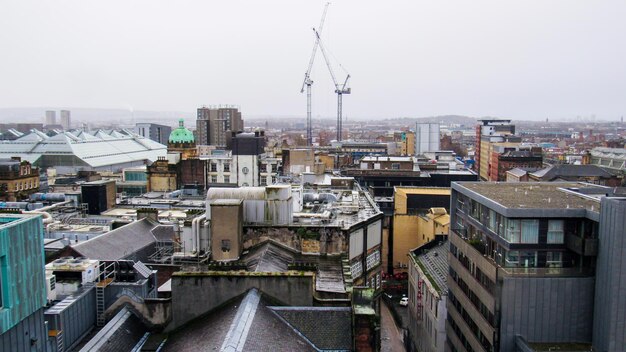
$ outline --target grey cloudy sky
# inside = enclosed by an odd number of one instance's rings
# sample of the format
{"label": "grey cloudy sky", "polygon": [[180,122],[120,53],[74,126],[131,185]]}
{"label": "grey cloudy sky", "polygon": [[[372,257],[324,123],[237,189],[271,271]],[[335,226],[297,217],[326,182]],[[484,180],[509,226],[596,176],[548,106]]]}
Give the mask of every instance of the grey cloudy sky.
{"label": "grey cloudy sky", "polygon": [[[306,99],[300,88],[314,40],[311,28],[318,25],[325,1],[109,1],[59,1],[3,0],[0,4],[0,107],[37,107],[132,108],[136,110],[191,111],[203,104],[239,104],[245,116],[306,116]],[[323,34],[327,47],[351,74],[352,95],[344,97],[344,113],[353,118],[413,117],[452,114],[507,117],[519,119],[569,118],[594,115],[600,119],[617,119],[626,113],[626,0],[425,1],[338,1],[330,5]],[[319,54],[314,71],[314,116],[334,116],[336,104],[328,73]],[[344,72],[336,68],[339,77]]]}

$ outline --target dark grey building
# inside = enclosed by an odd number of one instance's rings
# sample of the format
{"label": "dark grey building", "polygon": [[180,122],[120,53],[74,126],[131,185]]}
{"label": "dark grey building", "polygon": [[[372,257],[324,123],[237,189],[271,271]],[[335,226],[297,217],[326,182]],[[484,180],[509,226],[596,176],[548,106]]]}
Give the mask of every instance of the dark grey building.
{"label": "dark grey building", "polygon": [[622,351],[626,349],[626,259],[626,239],[625,235],[626,223],[626,198],[604,198],[601,203],[601,207],[599,231],[599,241],[595,291],[595,301],[593,335],[593,345],[595,351]]}
{"label": "dark grey building", "polygon": [[626,207],[623,201],[613,198],[615,189],[579,183],[482,183],[467,182],[452,184],[449,271],[447,282],[449,289],[448,297],[447,342],[452,351],[537,351],[540,345],[562,350],[570,350],[574,347],[597,351],[622,351],[626,349],[624,326],[626,322],[626,307],[622,303],[626,283],[621,259],[626,245],[622,235],[625,227]]}
{"label": "dark grey building", "polygon": [[212,145],[225,147],[229,136],[228,131],[242,131],[244,127],[241,113],[236,107],[228,106],[221,106],[217,107],[202,107],[197,109],[197,115],[196,128],[197,138],[196,145]]}
{"label": "dark grey building", "polygon": [[150,139],[164,145],[167,145],[169,136],[170,136],[172,129],[170,126],[163,125],[151,123],[137,123],[135,129],[135,133],[139,134],[139,135]]}

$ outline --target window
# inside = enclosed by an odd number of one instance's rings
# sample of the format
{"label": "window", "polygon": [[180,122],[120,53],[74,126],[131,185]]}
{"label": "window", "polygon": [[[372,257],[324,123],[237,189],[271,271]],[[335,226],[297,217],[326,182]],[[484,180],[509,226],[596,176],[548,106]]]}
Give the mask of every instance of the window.
{"label": "window", "polygon": [[399,170],[400,168],[400,164],[398,163],[392,163],[392,169],[395,170]]}
{"label": "window", "polygon": [[505,234],[505,238],[508,242],[513,243],[538,243],[538,238],[539,220],[515,220],[507,219],[506,223],[507,227]]}
{"label": "window", "polygon": [[507,219],[506,223],[507,227],[505,235],[505,238],[508,242],[513,243],[519,243],[520,233],[521,232],[519,220],[513,220]]}
{"label": "window", "polygon": [[224,176],[224,183],[230,183],[230,177],[228,176]]}
{"label": "window", "polygon": [[520,266],[528,268],[537,267],[537,252],[520,251]]}
{"label": "window", "polygon": [[561,244],[565,242],[564,241],[563,220],[548,220],[548,224],[547,243]]}
{"label": "window", "polygon": [[549,267],[562,267],[562,252],[547,252],[546,255],[546,266]]}
{"label": "window", "polygon": [[517,251],[510,251],[506,253],[505,262],[505,267],[517,267],[519,264],[519,252]]}
{"label": "window", "polygon": [[230,251],[231,245],[231,244],[230,240],[221,240],[222,244],[221,247],[222,251],[227,252],[225,251]]}
{"label": "window", "polygon": [[211,163],[211,172],[217,172],[217,164],[215,163]]}
{"label": "window", "polygon": [[228,163],[224,163],[224,172],[230,172],[230,164]]}
{"label": "window", "polygon": [[211,176],[211,183],[217,183],[217,176]]}
{"label": "window", "polygon": [[497,232],[496,217],[497,219],[495,211],[490,209],[488,213],[488,225],[489,229],[495,232]]}
{"label": "window", "polygon": [[521,243],[538,243],[538,238],[539,220],[521,220],[521,227],[522,231],[521,236]]}

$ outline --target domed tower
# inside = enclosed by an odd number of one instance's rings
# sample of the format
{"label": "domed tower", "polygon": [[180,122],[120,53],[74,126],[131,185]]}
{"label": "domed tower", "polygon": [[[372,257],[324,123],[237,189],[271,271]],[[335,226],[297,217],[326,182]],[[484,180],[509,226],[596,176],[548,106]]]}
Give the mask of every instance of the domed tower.
{"label": "domed tower", "polygon": [[196,145],[194,136],[192,132],[188,129],[184,127],[184,119],[179,119],[179,127],[173,130],[170,135],[168,141],[168,153],[177,152],[181,153],[181,158],[184,159],[192,158],[197,156]]}

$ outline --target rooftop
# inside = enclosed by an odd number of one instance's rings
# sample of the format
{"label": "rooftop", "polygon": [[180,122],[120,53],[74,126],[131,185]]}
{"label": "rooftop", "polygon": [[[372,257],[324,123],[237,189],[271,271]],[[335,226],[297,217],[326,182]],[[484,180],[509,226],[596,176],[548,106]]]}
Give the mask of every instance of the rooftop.
{"label": "rooftop", "polygon": [[430,242],[423,246],[419,247],[412,251],[412,257],[420,268],[424,273],[432,286],[440,294],[445,294],[447,291],[446,277],[448,272],[448,263],[447,256],[449,247],[449,243],[447,240],[443,242],[435,240]]}
{"label": "rooftop", "polygon": [[268,297],[253,288],[243,296],[188,324],[170,335],[164,347],[164,351],[212,351],[216,350],[231,351],[267,351],[271,350],[284,351],[349,350],[352,342],[351,325],[351,312],[349,308],[293,307],[276,307],[271,305]]}
{"label": "rooftop", "polygon": [[589,196],[585,190],[594,191],[588,193],[599,193],[603,195],[605,191],[609,193],[612,189],[606,187],[582,183],[570,182],[544,182],[522,183],[463,182],[454,184],[452,188],[462,187],[489,199],[497,203],[506,208],[519,209],[563,209],[567,208],[576,209],[586,209],[592,211],[599,211],[599,200]]}

